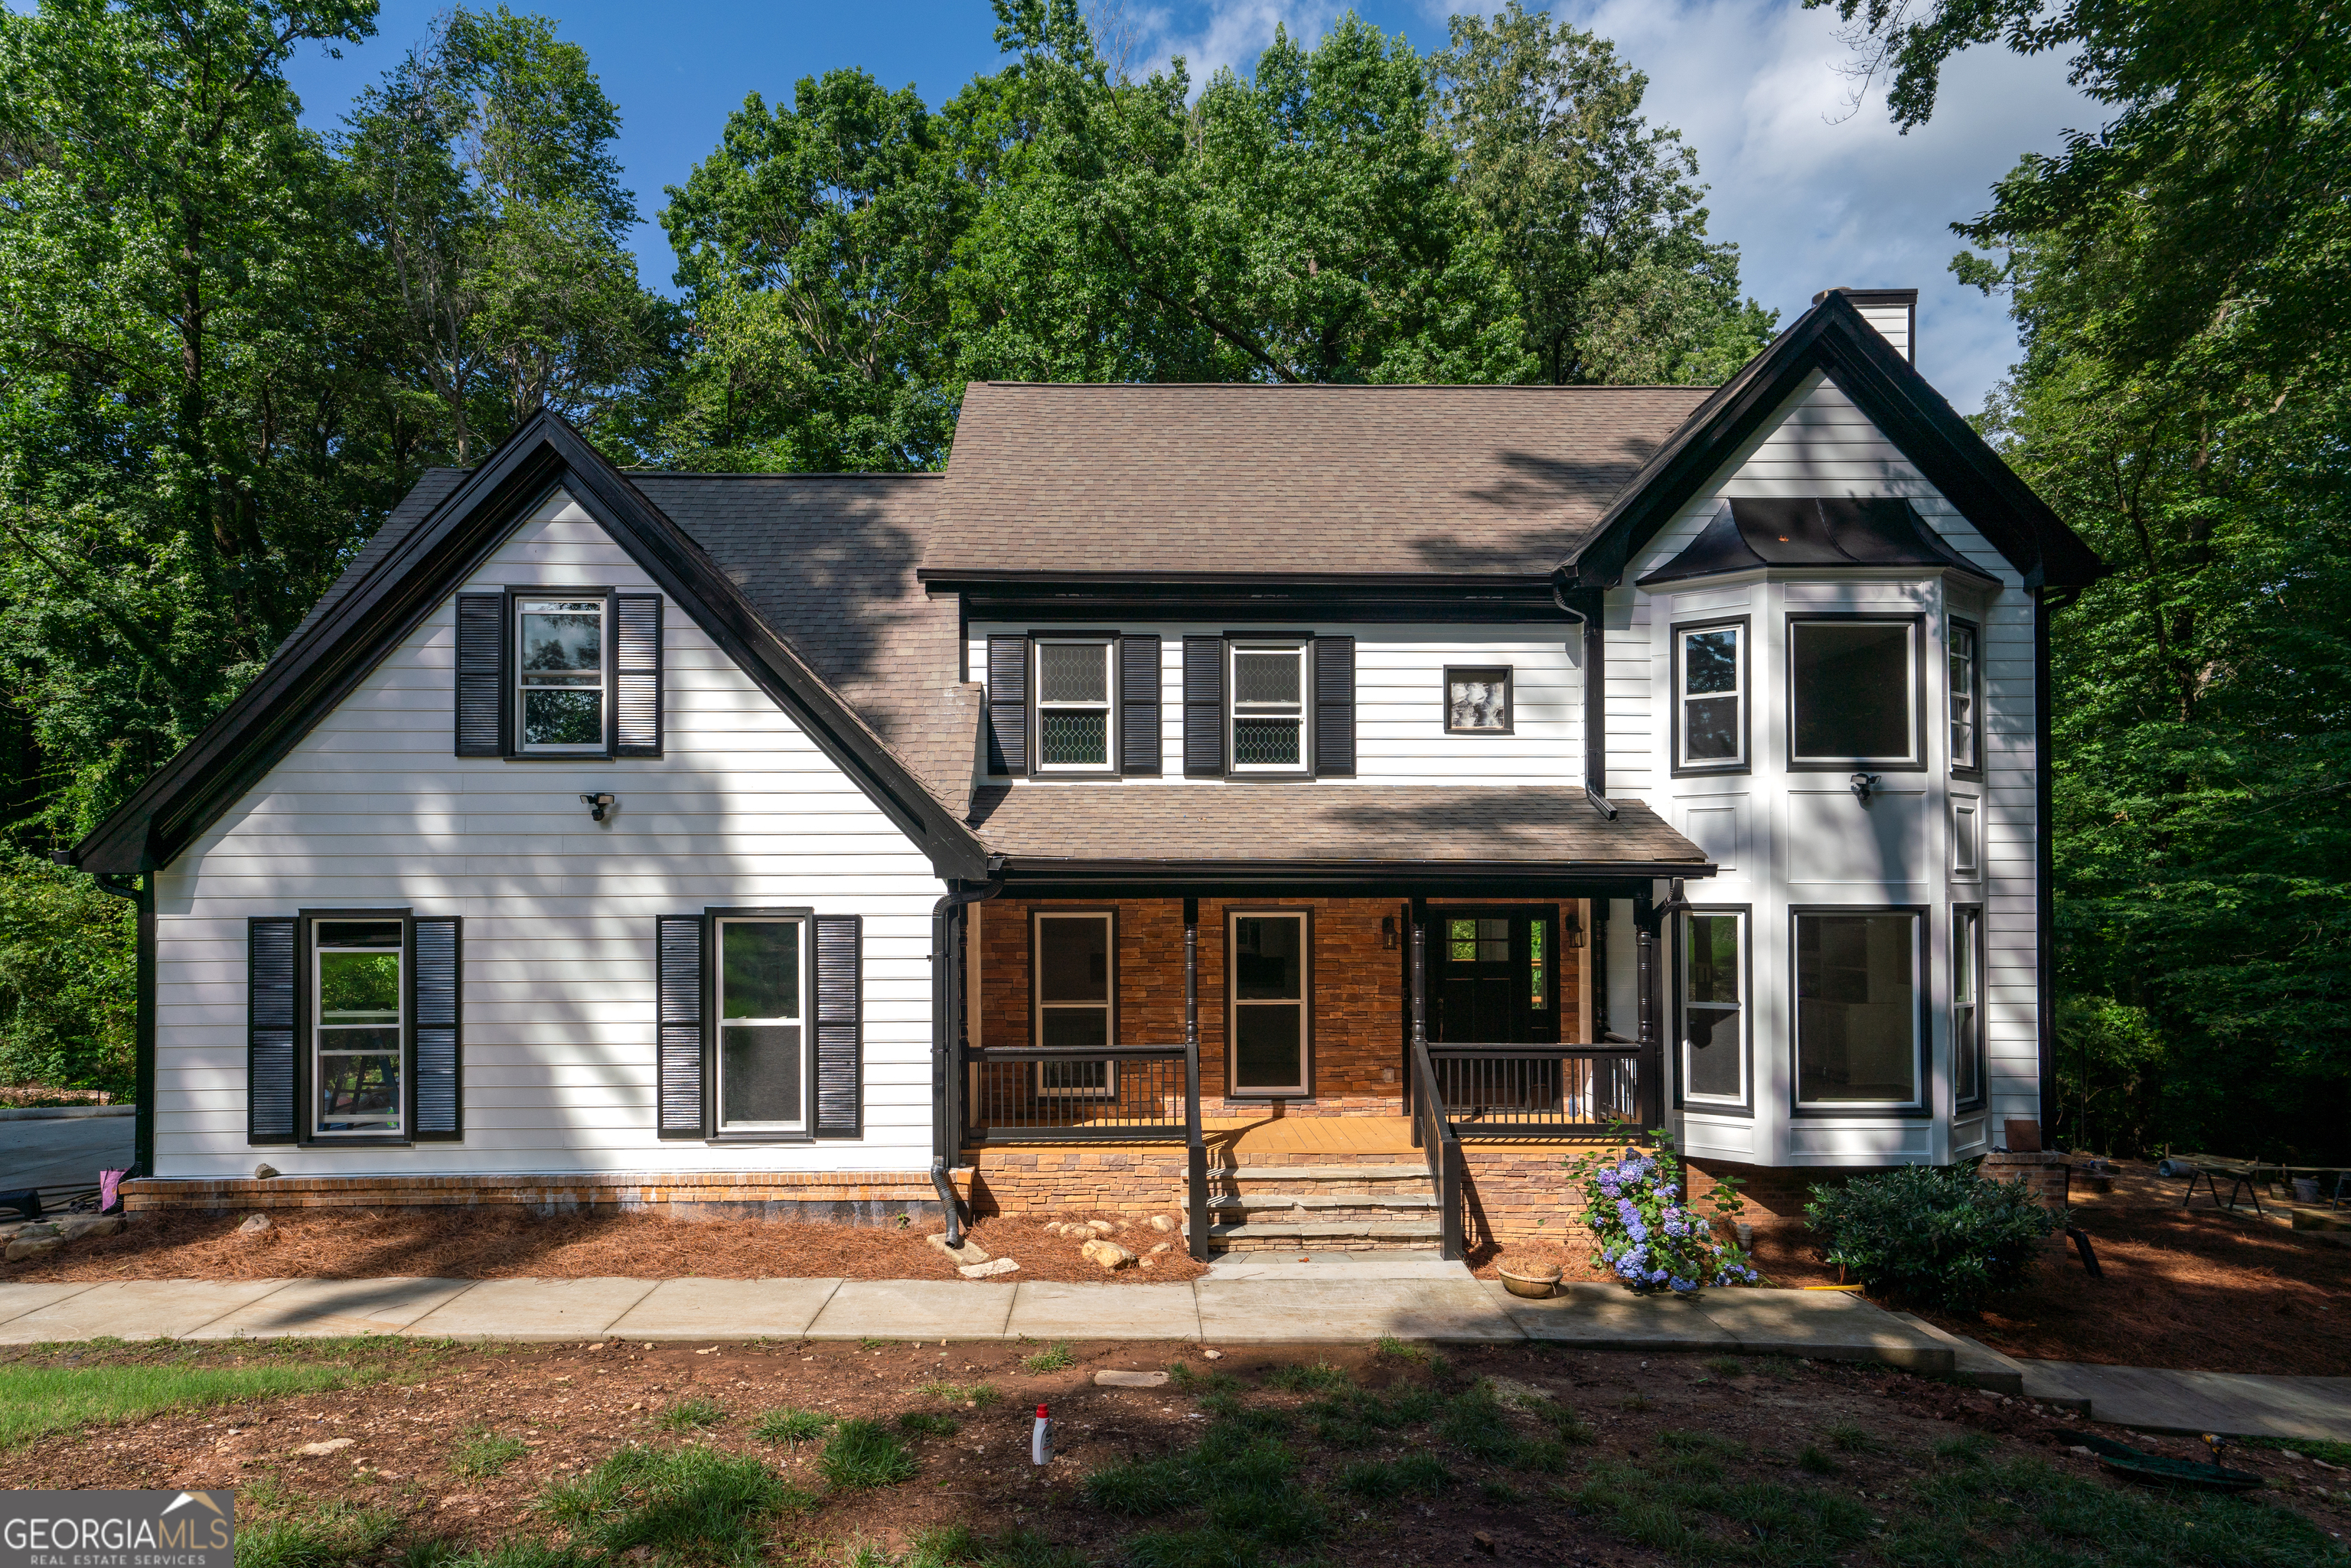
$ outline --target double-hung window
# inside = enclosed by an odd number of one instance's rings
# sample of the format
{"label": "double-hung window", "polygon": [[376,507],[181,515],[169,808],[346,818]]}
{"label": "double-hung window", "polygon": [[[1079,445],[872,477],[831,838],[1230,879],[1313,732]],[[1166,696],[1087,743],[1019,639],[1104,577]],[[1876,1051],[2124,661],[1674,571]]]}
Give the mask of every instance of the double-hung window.
{"label": "double-hung window", "polygon": [[1305,642],[1257,643],[1235,641],[1228,645],[1228,750],[1234,773],[1302,774],[1310,769],[1307,711],[1309,643]]}
{"label": "double-hung window", "polygon": [[607,600],[603,597],[577,599],[521,597],[516,601],[514,668],[517,683],[517,748],[526,754],[602,753],[607,746]]}
{"label": "double-hung window", "polygon": [[1984,934],[1981,907],[1975,905],[1957,905],[1952,909],[1951,1025],[1955,1108],[1965,1110],[1980,1107],[1985,1100],[1985,1026],[1983,998]]}
{"label": "double-hung window", "polygon": [[808,923],[803,917],[721,916],[716,919],[717,1037],[716,1055],[718,1133],[770,1134],[805,1133],[809,1125],[808,1092],[810,1082],[806,1005],[810,993]]}
{"label": "double-hung window", "polygon": [[1920,1106],[1922,915],[1915,909],[1838,909],[1797,910],[1793,915],[1796,982],[1796,1097],[1800,1110],[1913,1109]]}
{"label": "double-hung window", "polygon": [[[1039,911],[1033,915],[1035,1040],[1041,1047],[1069,1050],[1101,1049],[1113,1045],[1115,1012],[1115,915],[1109,911]],[[1107,1097],[1113,1090],[1112,1069],[1108,1061],[1077,1059],[1038,1062],[1038,1090],[1042,1094],[1068,1097]]]}
{"label": "double-hung window", "polygon": [[313,926],[311,987],[313,1009],[311,1080],[314,1092],[312,1135],[320,1140],[402,1138],[406,1130],[404,1073],[408,956],[403,920],[318,920]]}
{"label": "double-hung window", "polygon": [[1790,619],[1789,640],[1792,766],[1822,768],[1921,766],[1919,623],[1916,618],[1823,616]]}
{"label": "double-hung window", "polygon": [[1981,768],[1980,711],[1981,707],[1980,642],[1976,625],[1954,619],[1948,628],[1948,655],[1950,766],[1955,771],[1970,772]]}
{"label": "double-hung window", "polygon": [[1038,638],[1034,642],[1038,771],[1042,772],[1102,772],[1113,770],[1116,749],[1116,706],[1113,699],[1117,641],[1112,638],[1070,639]]}
{"label": "double-hung window", "polygon": [[1745,622],[1675,628],[1674,636],[1676,694],[1675,765],[1677,771],[1741,770],[1748,765],[1748,684],[1745,655]]}
{"label": "double-hung window", "polygon": [[1694,910],[1684,916],[1685,941],[1681,956],[1682,1036],[1680,1072],[1683,1101],[1689,1103],[1743,1107],[1748,1101],[1748,1060],[1745,1019],[1745,915],[1739,911]]}

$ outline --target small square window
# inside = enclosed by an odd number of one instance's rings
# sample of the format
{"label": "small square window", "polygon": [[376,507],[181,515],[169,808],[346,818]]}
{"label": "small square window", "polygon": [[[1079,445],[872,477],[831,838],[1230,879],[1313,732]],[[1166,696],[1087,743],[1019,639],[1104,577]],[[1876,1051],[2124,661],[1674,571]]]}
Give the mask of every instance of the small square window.
{"label": "small square window", "polygon": [[1512,666],[1483,666],[1479,667],[1448,667],[1446,672],[1446,731],[1450,734],[1510,734],[1514,728]]}

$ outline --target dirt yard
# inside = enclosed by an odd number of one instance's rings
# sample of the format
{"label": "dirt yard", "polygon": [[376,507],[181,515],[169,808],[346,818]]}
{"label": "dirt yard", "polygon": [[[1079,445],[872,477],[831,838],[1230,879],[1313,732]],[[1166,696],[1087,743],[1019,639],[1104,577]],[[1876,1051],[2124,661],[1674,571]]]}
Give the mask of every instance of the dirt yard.
{"label": "dirt yard", "polygon": [[[2076,1445],[2074,1417],[1883,1369],[1774,1360],[1565,1353],[1535,1346],[1433,1353],[1399,1343],[1300,1352],[1146,1345],[867,1343],[646,1346],[626,1343],[476,1349],[391,1344],[96,1347],[0,1354],[0,1377],[105,1377],[123,1364],[234,1370],[284,1357],[347,1358],[354,1385],[49,1432],[8,1456],[18,1487],[234,1487],[257,1562],[460,1563],[503,1546],[569,1548],[546,1563],[705,1560],[742,1553],[792,1563],[1074,1567],[1085,1563],[1447,1563],[1476,1560],[1613,1567],[1679,1562],[2074,1561],[2082,1536],[2142,1568],[2213,1563],[2199,1543],[2226,1538],[2242,1568],[2350,1568],[2351,1473],[2306,1456],[2249,1448],[2230,1457],[2267,1481],[2250,1500],[2171,1498],[2110,1480]],[[1049,1469],[1029,1462],[1031,1414],[1050,1406],[1060,1437]],[[1174,1368],[1175,1380],[1152,1389],[1097,1386],[1096,1372]],[[2185,1441],[2147,1438],[2143,1447],[2184,1456]]]}
{"label": "dirt yard", "polygon": [[[956,1264],[924,1238],[943,1228],[937,1220],[880,1228],[746,1220],[681,1220],[648,1214],[572,1215],[543,1218],[514,1210],[277,1210],[271,1230],[252,1237],[237,1233],[243,1217],[170,1216],[143,1220],[114,1237],[87,1239],[44,1257],[0,1266],[0,1281],[182,1278],[306,1277],[344,1279],[407,1275],[478,1279],[535,1277],[956,1279]],[[994,1257],[1011,1257],[1021,1267],[1004,1280],[1169,1281],[1193,1279],[1206,1270],[1185,1252],[1181,1238],[1129,1219],[1109,1238],[1141,1257],[1113,1274],[1080,1255],[1080,1239],[1048,1234],[1040,1221],[1000,1217],[980,1220],[968,1234]]]}
{"label": "dirt yard", "polygon": [[[2190,1208],[2180,1207],[2184,1181],[2159,1179],[2146,1164],[2126,1166],[2112,1193],[2074,1195],[2074,1221],[2091,1239],[2103,1277],[2090,1278],[2072,1247],[2054,1238],[2034,1283],[1992,1299],[1980,1319],[1926,1313],[1942,1326],[2017,1356],[2188,1370],[2351,1376],[2351,1247],[2220,1209],[2200,1192]],[[1841,1282],[1837,1270],[1819,1260],[1819,1239],[1797,1213],[1778,1217],[1754,1212],[1756,1264],[1772,1284],[1794,1286]],[[1502,1260],[1539,1260],[1563,1266],[1567,1278],[1587,1278],[1580,1253],[1553,1243],[1484,1250],[1472,1259],[1479,1273],[1491,1278]]]}

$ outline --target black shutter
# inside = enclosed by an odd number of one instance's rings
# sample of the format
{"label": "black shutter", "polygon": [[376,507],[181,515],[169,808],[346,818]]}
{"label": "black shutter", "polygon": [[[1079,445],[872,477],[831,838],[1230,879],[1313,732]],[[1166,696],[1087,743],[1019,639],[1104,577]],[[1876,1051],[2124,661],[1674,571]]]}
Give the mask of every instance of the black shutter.
{"label": "black shutter", "polygon": [[1184,773],[1188,777],[1221,778],[1226,772],[1224,734],[1224,642],[1219,636],[1187,636],[1184,638],[1183,679]]}
{"label": "black shutter", "polygon": [[663,596],[648,595],[615,595],[615,757],[660,757],[663,747],[662,670],[663,666]]}
{"label": "black shutter", "polygon": [[1355,639],[1352,636],[1323,636],[1313,639],[1315,749],[1314,770],[1316,777],[1353,777],[1356,772],[1355,715]]}
{"label": "black shutter", "polygon": [[815,917],[817,1114],[816,1137],[856,1137],[862,1135],[862,917],[820,915]]}
{"label": "black shutter", "polygon": [[1157,775],[1162,772],[1161,704],[1161,638],[1156,635],[1129,635],[1119,638],[1120,676],[1120,772],[1128,775]]}
{"label": "black shutter", "polygon": [[1025,636],[992,636],[987,639],[988,771],[995,774],[1025,775],[1029,771],[1028,736],[1028,683],[1030,640]]}
{"label": "black shutter", "polygon": [[657,1133],[663,1138],[700,1138],[707,1136],[704,1021],[705,922],[701,915],[657,916]]}
{"label": "black shutter", "polygon": [[414,1097],[413,1142],[462,1140],[461,920],[455,917],[415,918],[412,923],[414,1042],[413,1070]]}
{"label": "black shutter", "polygon": [[504,594],[460,594],[456,601],[455,753],[457,757],[496,757],[507,754],[507,615]]}
{"label": "black shutter", "polygon": [[297,1140],[297,922],[290,918],[255,918],[248,920],[248,1144],[291,1144]]}

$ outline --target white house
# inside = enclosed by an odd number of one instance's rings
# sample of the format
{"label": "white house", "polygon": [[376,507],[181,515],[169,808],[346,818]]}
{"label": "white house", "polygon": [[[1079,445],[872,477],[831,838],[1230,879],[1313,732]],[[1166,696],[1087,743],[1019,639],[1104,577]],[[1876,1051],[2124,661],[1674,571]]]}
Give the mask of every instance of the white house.
{"label": "white house", "polygon": [[1440,1244],[1518,1233],[1559,1200],[1558,1144],[1668,1124],[1710,1168],[1948,1163],[1987,1151],[2003,1117],[2037,1115],[2047,1056],[2047,615],[2102,567],[1913,369],[1911,292],[1833,290],[1723,388],[972,385],[940,476],[733,476],[617,471],[559,419],[539,415],[476,469],[428,474],[245,695],[68,857],[141,900],[140,1208],[298,1204],[656,1203],[795,1216],[1050,1208],[1185,1209],[1194,1246]]}

